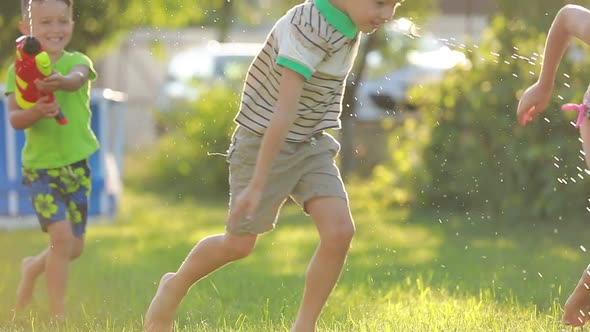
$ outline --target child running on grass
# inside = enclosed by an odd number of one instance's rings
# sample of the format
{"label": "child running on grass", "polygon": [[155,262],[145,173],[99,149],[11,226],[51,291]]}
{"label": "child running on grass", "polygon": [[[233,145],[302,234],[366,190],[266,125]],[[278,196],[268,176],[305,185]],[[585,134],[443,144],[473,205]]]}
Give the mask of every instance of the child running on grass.
{"label": "child running on grass", "polygon": [[[590,9],[575,5],[566,5],[557,14],[549,31],[546,42],[542,68],[538,81],[527,89],[520,100],[517,110],[518,123],[524,126],[547,107],[551,99],[557,68],[572,38],[577,38],[590,45]],[[564,306],[563,322],[568,325],[577,326],[583,326],[590,318],[590,264],[583,273],[577,285]],[[580,118],[580,133],[587,166],[590,170],[590,120],[587,114]],[[590,106],[590,87],[584,97],[582,108],[579,112],[585,112]]]}
{"label": "child running on grass", "polygon": [[238,124],[228,151],[230,179],[230,206],[225,233],[208,237],[197,243],[176,272],[164,275],[145,316],[144,327],[147,332],[171,332],[177,309],[192,285],[227,263],[246,257],[251,253],[260,234],[274,229],[280,208],[288,197],[294,199],[315,222],[320,236],[320,242],[307,270],[304,292],[296,319],[291,328],[293,332],[314,332],[316,323],[327,300],[340,275],[355,229],[349,208],[347,194],[334,159],[339,149],[338,141],[324,131],[330,128],[339,128],[342,102],[346,79],[356,57],[361,33],[371,33],[390,20],[401,1],[395,0],[310,0],[294,7],[278,20],[269,35],[263,48],[250,66],[242,95],[241,107],[234,121]]}
{"label": "child running on grass", "polygon": [[[90,190],[90,171],[87,160],[100,146],[90,127],[90,114],[89,103],[90,83],[96,76],[91,60],[82,53],[64,51],[72,36],[74,25],[72,14],[73,0],[32,0],[30,22],[28,12],[29,0],[21,0],[22,20],[19,26],[21,33],[35,36],[48,54],[53,65],[53,74],[46,78],[35,82],[39,90],[48,93],[55,92],[56,102],[49,102],[48,97],[42,97],[30,108],[23,110],[17,104],[16,90],[18,85],[22,88],[23,82],[15,77],[14,65],[9,68],[6,93],[10,122],[15,129],[25,129],[26,142],[22,153],[23,181],[28,191],[42,229],[49,234],[49,247],[36,256],[23,259],[21,280],[17,290],[16,310],[22,310],[31,302],[36,279],[45,271],[49,303],[49,311],[52,319],[63,320],[65,316],[64,298],[70,261],[79,257],[83,251]],[[54,118],[61,110],[68,120],[66,125],[59,125]]]}

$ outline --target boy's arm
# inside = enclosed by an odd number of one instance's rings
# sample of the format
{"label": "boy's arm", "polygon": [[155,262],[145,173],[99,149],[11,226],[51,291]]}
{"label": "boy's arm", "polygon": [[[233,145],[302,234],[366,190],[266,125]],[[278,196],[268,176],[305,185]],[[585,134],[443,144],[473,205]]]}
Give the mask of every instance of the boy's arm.
{"label": "boy's arm", "polygon": [[279,88],[279,95],[275,111],[271,117],[269,125],[262,140],[253,177],[251,181],[251,185],[254,189],[261,190],[265,186],[273,160],[279,152],[285,140],[289,130],[296,118],[297,114],[297,107],[302,91],[304,83],[304,79],[301,75],[283,66],[283,71]]}
{"label": "boy's arm", "polygon": [[12,127],[17,130],[26,129],[40,119],[46,117],[54,117],[58,114],[59,106],[54,102],[48,104],[49,97],[45,96],[40,98],[34,106],[26,110],[22,110],[17,104],[15,94],[13,92],[7,96],[7,107],[9,115],[9,120]]}
{"label": "boy's arm", "polygon": [[48,77],[38,82],[37,83],[38,88],[43,91],[48,92],[53,92],[57,90],[70,91],[77,91],[88,81],[90,73],[90,69],[84,65],[78,65],[73,67],[71,71],[66,75],[62,75],[58,73],[55,73]]}
{"label": "boy's arm", "polygon": [[546,86],[552,86],[555,79],[556,72],[560,62],[569,44],[572,37],[579,39],[590,45],[590,10],[577,5],[567,5],[558,12],[549,31],[545,48],[544,58],[541,73],[539,79],[539,83]]}
{"label": "boy's arm", "polygon": [[279,95],[275,111],[271,117],[269,125],[262,139],[253,176],[248,186],[238,197],[236,203],[232,208],[228,219],[230,224],[236,224],[243,215],[249,219],[253,216],[258,204],[263,190],[271,170],[272,163],[279,152],[285,140],[289,130],[296,118],[297,114],[297,107],[303,88],[305,80],[303,76],[283,66],[283,72],[280,80]]}

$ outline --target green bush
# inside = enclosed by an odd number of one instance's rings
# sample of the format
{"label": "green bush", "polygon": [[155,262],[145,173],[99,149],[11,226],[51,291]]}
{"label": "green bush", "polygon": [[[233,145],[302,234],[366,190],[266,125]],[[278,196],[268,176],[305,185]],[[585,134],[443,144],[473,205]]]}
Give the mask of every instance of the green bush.
{"label": "green bush", "polygon": [[227,180],[227,164],[224,156],[230,143],[231,134],[235,126],[232,121],[238,109],[239,103],[239,95],[235,92],[222,87],[216,86],[205,92],[197,102],[191,105],[178,105],[174,111],[165,113],[160,115],[159,123],[165,130],[158,144],[156,153],[151,161],[152,167],[153,184],[159,189],[180,195],[208,196],[220,194],[227,194],[228,185]]}
{"label": "green bush", "polygon": [[[571,125],[577,114],[558,111],[564,102],[580,102],[588,82],[583,79],[589,77],[588,60],[574,62],[568,56],[561,65],[556,82],[553,101],[544,114],[524,128],[518,126],[515,115],[518,98],[522,91],[537,79],[546,35],[518,20],[510,20],[500,16],[495,18],[479,45],[462,47],[472,62],[471,70],[457,70],[449,74],[440,86],[419,87],[413,90],[412,96],[420,106],[420,119],[410,132],[406,126],[399,126],[390,139],[391,158],[387,165],[374,170],[374,182],[382,184],[381,192],[405,191],[401,204],[408,200],[421,206],[479,212],[482,216],[503,215],[513,218],[526,217],[552,218],[572,213],[580,215],[584,212],[587,201],[583,178],[587,176],[580,152],[579,132]],[[401,202],[398,195],[387,199],[389,204]],[[411,171],[407,172],[409,162]]]}

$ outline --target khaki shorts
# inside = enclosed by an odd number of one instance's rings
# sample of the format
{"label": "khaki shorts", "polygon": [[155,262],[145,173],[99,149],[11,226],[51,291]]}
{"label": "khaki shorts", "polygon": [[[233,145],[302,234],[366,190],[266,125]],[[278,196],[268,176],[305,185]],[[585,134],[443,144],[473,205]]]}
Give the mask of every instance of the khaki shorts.
{"label": "khaki shorts", "polygon": [[[274,229],[281,206],[290,197],[305,210],[305,203],[314,197],[340,197],[348,201],[344,185],[334,159],[340,148],[339,144],[330,134],[322,133],[305,142],[285,142],[274,161],[259,204],[256,212],[251,220],[242,219],[237,227],[226,226],[227,232],[235,234],[260,234]],[[234,133],[228,152],[227,159],[229,164],[230,206],[241,191],[245,189],[249,183],[253,174],[261,142],[263,137],[239,126]]]}

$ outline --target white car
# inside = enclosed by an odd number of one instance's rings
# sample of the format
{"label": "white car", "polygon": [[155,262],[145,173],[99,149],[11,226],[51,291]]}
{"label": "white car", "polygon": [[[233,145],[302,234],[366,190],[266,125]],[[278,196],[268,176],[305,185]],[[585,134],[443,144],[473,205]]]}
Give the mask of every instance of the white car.
{"label": "white car", "polygon": [[[357,89],[356,96],[357,103],[355,111],[357,119],[361,121],[378,120],[392,116],[399,110],[412,110],[416,107],[408,99],[408,92],[411,87],[419,84],[436,83],[442,81],[447,71],[458,66],[464,66],[469,67],[469,62],[464,53],[451,49],[442,42],[431,36],[422,36],[415,48],[407,52],[405,59],[406,64],[388,73],[371,78],[362,80]],[[376,66],[385,61],[378,51],[374,51],[369,55],[368,66]],[[392,38],[409,38],[400,33]]]}
{"label": "white car", "polygon": [[171,110],[175,101],[188,102],[195,101],[199,96],[199,84],[210,86],[217,83],[239,82],[246,76],[247,70],[254,58],[259,52],[263,45],[258,43],[219,43],[211,40],[208,44],[195,47],[174,56],[169,63],[167,78],[161,90],[158,105],[161,111]]}

